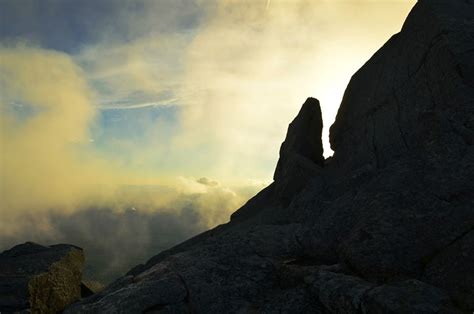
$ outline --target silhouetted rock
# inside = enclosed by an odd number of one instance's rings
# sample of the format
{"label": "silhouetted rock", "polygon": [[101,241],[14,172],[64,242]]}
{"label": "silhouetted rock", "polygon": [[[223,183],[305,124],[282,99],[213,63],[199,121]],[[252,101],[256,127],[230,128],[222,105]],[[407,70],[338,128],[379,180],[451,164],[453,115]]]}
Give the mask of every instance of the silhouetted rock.
{"label": "silhouetted rock", "polygon": [[353,313],[453,313],[474,311],[474,239],[474,4],[463,0],[419,0],[399,33],[393,36],[351,79],[330,135],[334,156],[323,163],[320,133],[322,125],[317,100],[309,99],[289,128],[287,137],[282,147],[274,182],[232,215],[231,222],[213,229],[155,256],[100,292],[67,308],[66,313],[193,312],[199,313],[260,312]]}
{"label": "silhouetted rock", "polygon": [[314,98],[308,98],[303,105],[295,119],[290,123],[286,137],[280,148],[280,157],[278,161],[274,175],[274,182],[259,193],[241,208],[231,215],[232,221],[249,219],[265,209],[288,205],[295,196],[306,187],[317,174],[324,165],[323,148],[321,137],[323,125],[321,111],[319,101]]}
{"label": "silhouetted rock", "polygon": [[0,254],[0,313],[10,312],[29,311],[33,313],[56,313],[64,309],[68,305],[81,297],[81,278],[84,261],[83,249],[70,245],[61,244],[48,247],[28,242],[17,246]]}
{"label": "silhouetted rock", "polygon": [[290,202],[292,197],[304,188],[308,183],[318,172],[324,163],[323,151],[323,147],[321,138],[323,125],[321,111],[319,101],[314,98],[308,98],[304,104],[296,117],[289,126],[285,141],[282,144],[280,150],[280,157],[274,174],[275,188],[275,194],[286,203]]}

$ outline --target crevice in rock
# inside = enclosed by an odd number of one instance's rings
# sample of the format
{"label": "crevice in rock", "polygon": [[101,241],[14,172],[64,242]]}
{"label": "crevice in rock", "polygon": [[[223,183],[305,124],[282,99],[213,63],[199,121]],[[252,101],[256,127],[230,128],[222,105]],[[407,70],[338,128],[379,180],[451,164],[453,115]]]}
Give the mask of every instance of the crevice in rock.
{"label": "crevice in rock", "polygon": [[456,70],[456,71],[462,80],[465,80],[465,77],[460,64],[457,64],[455,68]]}
{"label": "crevice in rock", "polygon": [[186,282],[182,276],[179,272],[175,271],[176,276],[178,277],[185,289],[186,294],[184,299],[184,303],[185,303],[189,313],[194,313],[193,308],[190,297],[190,290]]}
{"label": "crevice in rock", "polygon": [[317,259],[313,257],[306,255],[305,256],[301,256],[293,259],[288,260],[284,262],[285,265],[304,266],[316,266],[321,265],[321,262]]}
{"label": "crevice in rock", "polygon": [[371,140],[372,150],[375,158],[376,168],[377,169],[381,168],[380,167],[380,163],[379,158],[377,151],[376,140],[376,136],[375,131],[376,133],[375,120],[372,114],[369,118],[371,120],[372,132]]}
{"label": "crevice in rock", "polygon": [[254,255],[258,256],[259,258],[269,260],[269,256],[264,255],[259,252],[258,251],[257,249],[253,249],[252,251]]}
{"label": "crevice in rock", "polygon": [[448,244],[437,250],[432,254],[426,258],[422,261],[422,275],[424,275],[426,270],[426,269],[432,261],[433,261],[441,254],[447,249],[453,245],[464,237],[468,235],[469,233],[474,231],[474,225],[467,230],[461,233],[448,243]]}
{"label": "crevice in rock", "polygon": [[[465,125],[457,126],[455,122],[449,119],[448,121],[450,125],[452,132],[457,136],[467,145],[472,145],[473,143],[471,138],[470,137],[474,138],[474,132],[473,132],[469,130],[462,130],[462,128],[466,128],[463,126]],[[473,133],[471,134],[468,133]]]}
{"label": "crevice in rock", "polygon": [[294,234],[294,238],[297,245],[300,249],[300,250],[304,250],[304,245],[299,238],[298,234]]}
{"label": "crevice in rock", "polygon": [[436,101],[436,99],[434,95],[433,90],[429,81],[428,74],[428,72],[425,66],[423,66],[422,69],[424,73],[423,77],[430,97],[432,105],[430,109],[432,110],[436,109],[436,108],[438,105]]}
{"label": "crevice in rock", "polygon": [[450,199],[445,198],[433,193],[430,193],[430,195],[431,195],[438,200],[442,202],[450,204],[452,203]]}
{"label": "crevice in rock", "polygon": [[142,314],[144,314],[156,312],[163,310],[167,305],[159,304],[157,304],[143,310]]}
{"label": "crevice in rock", "polygon": [[340,263],[341,264],[343,268],[347,270],[347,272],[346,274],[351,276],[356,277],[365,281],[370,282],[370,281],[363,276],[357,269],[356,271],[356,267],[346,260],[345,260]]}
{"label": "crevice in rock", "polygon": [[366,289],[362,294],[360,297],[357,309],[358,311],[358,313],[366,313],[366,311],[364,309],[364,302],[366,302],[366,299],[371,292],[376,289],[380,287],[382,285],[375,285],[371,287]]}
{"label": "crevice in rock", "polygon": [[425,49],[425,51],[416,69],[410,74],[408,74],[408,79],[410,79],[416,76],[422,69],[426,62],[428,57],[431,53],[434,47],[440,42],[445,39],[445,37],[448,33],[448,31],[441,31],[441,32],[432,38],[430,43],[429,43]]}
{"label": "crevice in rock", "polygon": [[403,142],[406,149],[408,150],[410,149],[404,134],[403,132],[403,128],[401,126],[401,116],[400,103],[397,95],[395,91],[393,91],[393,96],[397,113],[397,125],[400,136]]}

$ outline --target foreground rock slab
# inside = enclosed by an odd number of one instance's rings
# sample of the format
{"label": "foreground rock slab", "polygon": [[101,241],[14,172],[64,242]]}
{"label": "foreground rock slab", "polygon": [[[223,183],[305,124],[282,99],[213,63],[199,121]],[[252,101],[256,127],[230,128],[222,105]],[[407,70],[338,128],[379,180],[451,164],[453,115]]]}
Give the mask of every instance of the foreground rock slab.
{"label": "foreground rock slab", "polygon": [[67,306],[81,297],[81,280],[84,263],[84,255],[82,249],[71,245],[61,244],[50,246],[44,246],[30,242],[16,246],[0,254],[0,313],[28,311],[35,313],[56,313],[61,311]]}

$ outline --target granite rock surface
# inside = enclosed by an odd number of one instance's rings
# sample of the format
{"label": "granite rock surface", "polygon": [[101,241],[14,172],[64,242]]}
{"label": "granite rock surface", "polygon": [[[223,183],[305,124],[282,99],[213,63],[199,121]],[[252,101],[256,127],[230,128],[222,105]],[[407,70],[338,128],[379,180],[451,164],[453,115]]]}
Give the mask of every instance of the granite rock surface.
{"label": "granite rock surface", "polygon": [[47,247],[31,242],[27,242],[0,253],[0,313],[18,312],[45,313],[56,313],[61,311],[68,305],[78,300],[81,296],[81,280],[84,263],[84,255],[82,249],[71,245],[60,244]]}

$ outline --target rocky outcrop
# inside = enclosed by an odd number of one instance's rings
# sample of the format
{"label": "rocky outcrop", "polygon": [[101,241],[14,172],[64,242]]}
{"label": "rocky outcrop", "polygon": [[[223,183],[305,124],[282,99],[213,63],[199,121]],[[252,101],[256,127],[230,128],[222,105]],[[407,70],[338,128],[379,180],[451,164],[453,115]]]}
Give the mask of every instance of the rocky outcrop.
{"label": "rocky outcrop", "polygon": [[314,98],[308,98],[302,107],[296,118],[289,125],[285,141],[282,144],[280,150],[280,157],[274,174],[275,188],[275,196],[279,198],[287,205],[293,196],[303,189],[307,184],[319,171],[324,164],[323,147],[321,138],[323,125],[321,111],[319,101]]}
{"label": "rocky outcrop", "polygon": [[[308,98],[303,105],[295,119],[289,125],[286,137],[280,148],[280,157],[278,161],[274,175],[274,182],[249,201],[247,204],[231,215],[231,218],[234,222],[248,219],[269,208],[272,210],[276,207],[284,207],[288,206],[294,196],[304,189],[321,170],[324,165],[323,148],[321,137],[323,125],[320,104],[318,100],[314,98]],[[283,217],[280,212],[279,217]]]}
{"label": "rocky outcrop", "polygon": [[48,247],[28,242],[17,246],[0,254],[0,312],[5,313],[27,311],[34,313],[56,313],[63,310],[67,306],[81,297],[81,279],[84,260],[82,249],[71,245],[60,244]]}
{"label": "rocky outcrop", "polygon": [[192,312],[201,313],[255,312],[344,313],[456,313],[474,310],[473,244],[474,223],[474,3],[462,0],[420,0],[413,9],[399,34],[394,35],[351,79],[330,135],[334,156],[323,162],[321,158],[320,129],[322,125],[317,100],[309,99],[289,128],[287,137],[282,147],[274,182],[235,213],[230,223],[215,228],[151,258],[146,264],[138,266],[101,292],[67,308],[66,313]]}

